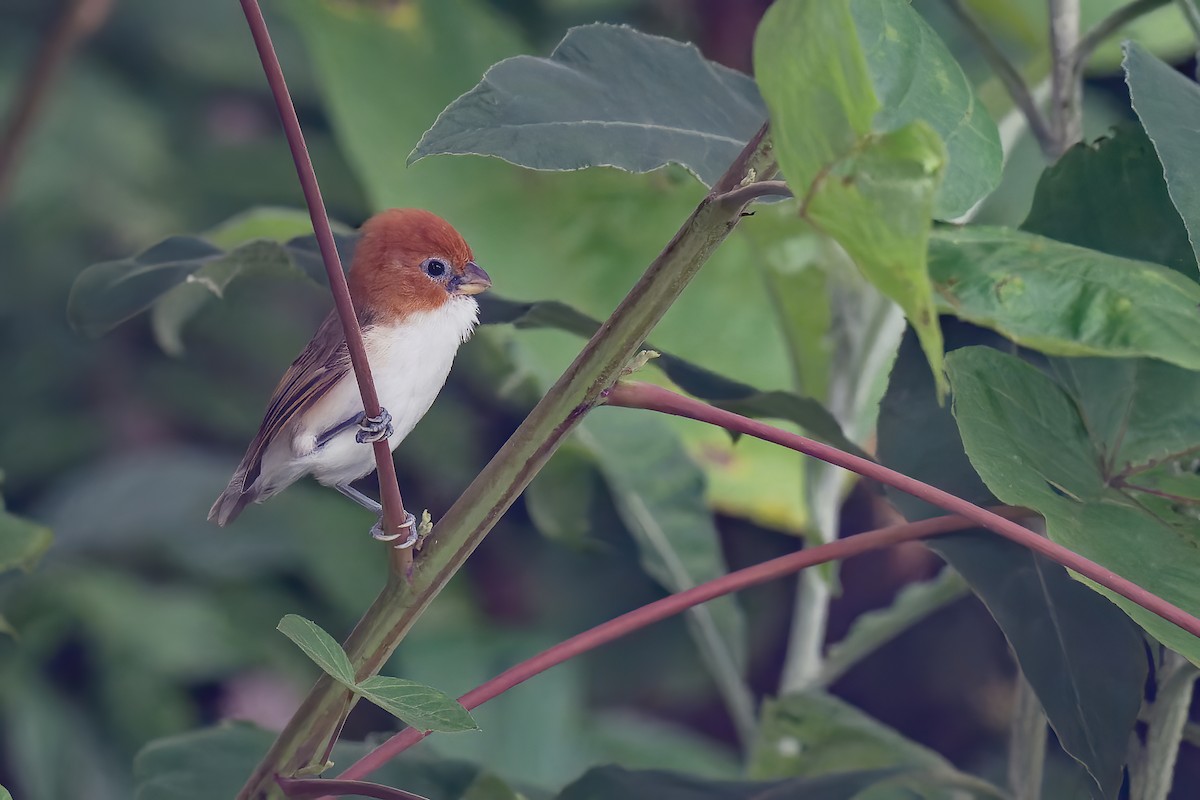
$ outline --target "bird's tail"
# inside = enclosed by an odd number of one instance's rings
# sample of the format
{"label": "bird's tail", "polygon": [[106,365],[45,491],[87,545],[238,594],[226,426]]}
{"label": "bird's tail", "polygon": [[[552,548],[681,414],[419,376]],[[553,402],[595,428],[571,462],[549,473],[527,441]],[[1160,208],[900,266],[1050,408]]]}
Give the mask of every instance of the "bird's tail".
{"label": "bird's tail", "polygon": [[223,527],[234,520],[248,504],[257,500],[260,492],[252,488],[248,489],[244,488],[244,475],[239,472],[216,500],[208,513],[208,521],[214,521],[219,526]]}

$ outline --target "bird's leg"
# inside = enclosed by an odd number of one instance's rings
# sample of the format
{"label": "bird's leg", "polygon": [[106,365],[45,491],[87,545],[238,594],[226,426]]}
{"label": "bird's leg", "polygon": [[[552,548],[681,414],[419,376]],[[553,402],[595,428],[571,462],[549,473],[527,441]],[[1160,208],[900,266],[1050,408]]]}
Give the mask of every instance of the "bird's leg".
{"label": "bird's leg", "polygon": [[358,415],[356,419],[360,430],[356,433],[355,438],[358,443],[372,443],[390,438],[394,431],[391,415],[386,409],[381,407],[378,417],[366,417],[365,412]]}
{"label": "bird's leg", "polygon": [[334,488],[347,497],[351,499],[364,508],[379,515],[382,511],[381,504],[354,488],[348,482],[335,484]]}
{"label": "bird's leg", "polygon": [[[417,543],[420,537],[418,532],[414,515],[406,511],[406,520],[397,527],[402,528],[408,528],[409,532],[405,541],[395,545],[395,549],[407,549]],[[371,530],[372,537],[380,541],[390,542],[400,538],[401,534],[385,534],[383,528],[383,519],[382,514]]]}

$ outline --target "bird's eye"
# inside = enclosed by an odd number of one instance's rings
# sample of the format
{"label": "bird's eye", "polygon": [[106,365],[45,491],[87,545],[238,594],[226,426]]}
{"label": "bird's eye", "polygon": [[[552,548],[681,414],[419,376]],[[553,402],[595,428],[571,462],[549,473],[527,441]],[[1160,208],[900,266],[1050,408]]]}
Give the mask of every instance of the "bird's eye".
{"label": "bird's eye", "polygon": [[446,275],[448,271],[448,267],[445,261],[435,258],[431,258],[426,260],[422,263],[422,267],[426,274],[434,278],[440,278]]}

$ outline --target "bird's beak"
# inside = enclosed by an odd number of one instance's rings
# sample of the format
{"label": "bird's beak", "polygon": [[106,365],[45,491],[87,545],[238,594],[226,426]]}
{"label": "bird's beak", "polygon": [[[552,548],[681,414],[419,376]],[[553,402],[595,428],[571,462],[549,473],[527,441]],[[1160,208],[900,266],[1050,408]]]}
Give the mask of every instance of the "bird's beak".
{"label": "bird's beak", "polygon": [[452,281],[454,285],[453,290],[454,294],[469,295],[480,294],[492,286],[489,274],[472,261],[465,263],[463,274],[455,277]]}

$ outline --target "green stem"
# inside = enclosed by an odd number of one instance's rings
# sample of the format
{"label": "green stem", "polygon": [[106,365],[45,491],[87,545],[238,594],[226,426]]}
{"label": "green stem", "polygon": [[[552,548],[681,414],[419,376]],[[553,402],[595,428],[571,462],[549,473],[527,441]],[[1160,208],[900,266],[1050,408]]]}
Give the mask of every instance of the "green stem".
{"label": "green stem", "polygon": [[[584,415],[598,403],[660,319],[722,241],[731,233],[741,218],[743,206],[715,199],[743,184],[750,176],[771,174],[775,165],[765,125],[750,142],[585,348],[430,533],[409,577],[393,575],[344,644],[360,680],[377,673],[421,614]],[[319,680],[238,795],[243,800],[280,796],[274,775],[288,776],[324,758],[354,700],[347,691],[326,677]]]}
{"label": "green stem", "polygon": [[1196,678],[1200,672],[1185,658],[1171,651],[1166,651],[1158,679],[1158,692],[1147,721],[1146,743],[1134,765],[1132,793],[1133,800],[1167,800],[1172,784],[1176,761],[1180,745],[1183,740]]}
{"label": "green stem", "polygon": [[1014,800],[1039,800],[1041,794],[1048,730],[1045,714],[1033,689],[1023,674],[1018,674],[1013,714],[1010,732],[1008,770],[1008,783]]}
{"label": "green stem", "polygon": [[1048,0],[1052,81],[1051,124],[1053,139],[1052,159],[1056,160],[1072,146],[1082,139],[1082,78],[1080,70],[1076,68],[1076,56],[1080,42],[1080,21],[1081,15],[1080,0]]}
{"label": "green stem", "polygon": [[1195,0],[1176,0],[1176,4],[1179,8],[1190,28],[1192,29],[1194,37],[1200,42],[1200,8],[1197,7]]}

